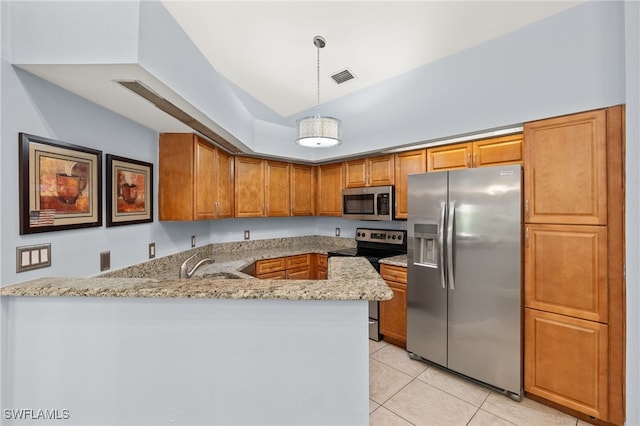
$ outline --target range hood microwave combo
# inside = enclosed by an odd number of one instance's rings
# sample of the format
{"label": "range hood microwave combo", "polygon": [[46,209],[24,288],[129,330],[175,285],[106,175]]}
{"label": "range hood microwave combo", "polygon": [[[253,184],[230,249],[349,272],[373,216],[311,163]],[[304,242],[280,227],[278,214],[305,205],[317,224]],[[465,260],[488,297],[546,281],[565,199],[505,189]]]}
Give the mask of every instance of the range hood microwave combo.
{"label": "range hood microwave combo", "polygon": [[377,186],[375,187],[368,187],[344,189],[342,193],[342,218],[360,220],[374,220],[381,221],[394,219],[394,186]]}

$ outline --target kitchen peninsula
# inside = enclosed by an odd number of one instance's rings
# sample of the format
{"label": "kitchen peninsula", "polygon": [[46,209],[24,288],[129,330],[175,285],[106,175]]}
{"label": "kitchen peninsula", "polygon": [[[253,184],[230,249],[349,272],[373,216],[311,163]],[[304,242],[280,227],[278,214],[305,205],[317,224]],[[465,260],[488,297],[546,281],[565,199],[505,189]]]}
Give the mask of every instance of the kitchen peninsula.
{"label": "kitchen peninsula", "polygon": [[[241,272],[258,259],[302,253],[326,253],[330,247],[316,240],[302,244],[286,242],[275,247],[231,251],[223,245],[213,245],[172,256],[164,265],[161,260],[91,278],[43,278],[1,289],[5,331],[2,343],[2,408],[68,411],[64,425],[207,424],[367,424],[369,407],[368,386],[368,300],[388,300],[393,294],[365,258],[330,258],[328,280],[258,280]],[[200,257],[213,257],[217,263],[201,268],[191,280],[176,279],[178,261],[195,252]],[[24,420],[4,417],[3,425],[24,424]],[[236,274],[236,279],[219,279]]]}

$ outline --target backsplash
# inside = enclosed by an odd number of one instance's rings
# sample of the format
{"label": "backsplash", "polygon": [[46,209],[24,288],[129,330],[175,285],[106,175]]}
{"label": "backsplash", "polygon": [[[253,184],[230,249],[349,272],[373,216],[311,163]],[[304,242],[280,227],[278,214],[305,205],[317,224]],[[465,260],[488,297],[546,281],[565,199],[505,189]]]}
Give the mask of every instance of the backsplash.
{"label": "backsplash", "polygon": [[197,258],[213,257],[217,254],[256,250],[274,249],[284,247],[311,246],[321,246],[332,245],[338,248],[353,248],[357,246],[354,238],[347,238],[313,235],[315,236],[290,237],[260,240],[239,241],[213,244],[195,248],[127,267],[98,275],[99,277],[112,278],[139,278],[177,275],[180,264],[188,257],[195,254]]}

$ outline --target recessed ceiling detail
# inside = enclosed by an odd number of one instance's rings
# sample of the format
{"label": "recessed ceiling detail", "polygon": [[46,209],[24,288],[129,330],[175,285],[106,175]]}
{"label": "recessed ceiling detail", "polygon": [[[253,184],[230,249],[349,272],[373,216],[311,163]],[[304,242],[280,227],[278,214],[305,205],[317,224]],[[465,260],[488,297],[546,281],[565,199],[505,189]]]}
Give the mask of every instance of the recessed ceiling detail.
{"label": "recessed ceiling detail", "polygon": [[337,84],[341,84],[346,82],[355,78],[355,77],[351,72],[350,70],[346,69],[344,70],[339,72],[331,76],[331,77]]}

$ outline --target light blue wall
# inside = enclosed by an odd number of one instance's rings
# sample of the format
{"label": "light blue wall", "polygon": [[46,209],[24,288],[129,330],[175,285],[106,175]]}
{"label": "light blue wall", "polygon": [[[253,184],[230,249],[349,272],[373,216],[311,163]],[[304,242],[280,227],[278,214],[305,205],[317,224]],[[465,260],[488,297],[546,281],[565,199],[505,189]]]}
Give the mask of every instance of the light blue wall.
{"label": "light blue wall", "polygon": [[640,215],[640,171],[639,165],[640,161],[640,80],[640,3],[635,1],[625,2],[626,90],[626,198],[626,277],[627,318],[626,323],[627,327],[626,354],[627,382],[626,393],[627,425],[640,425],[640,360],[640,261],[640,228],[638,219]]}

